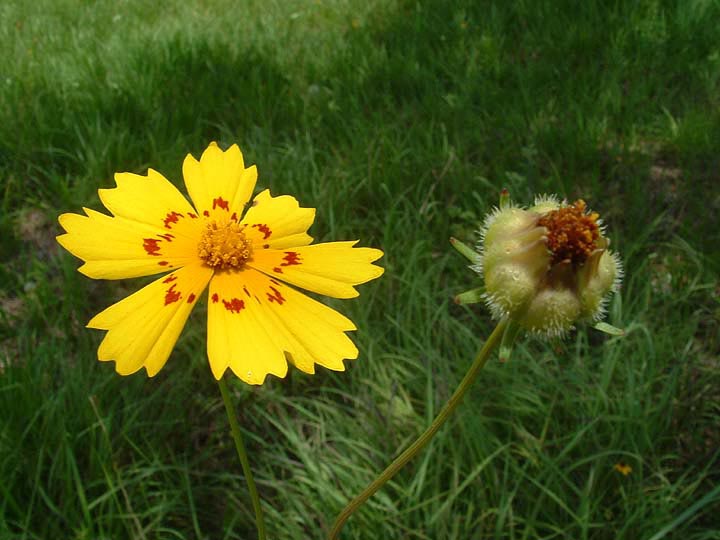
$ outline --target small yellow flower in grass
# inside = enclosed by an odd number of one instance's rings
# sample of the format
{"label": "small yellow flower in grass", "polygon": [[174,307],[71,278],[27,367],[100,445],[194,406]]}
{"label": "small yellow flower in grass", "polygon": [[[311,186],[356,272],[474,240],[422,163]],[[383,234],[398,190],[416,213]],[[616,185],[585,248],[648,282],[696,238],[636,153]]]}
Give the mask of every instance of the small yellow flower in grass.
{"label": "small yellow flower in grass", "polygon": [[355,359],[358,351],[345,332],[355,330],[354,324],[341,314],[296,290],[294,286],[338,299],[358,296],[355,286],[381,276],[383,269],[372,264],[384,254],[378,249],[354,247],[357,241],[312,244],[307,231],[315,219],[315,208],[301,208],[295,198],[286,195],[273,197],[267,189],[259,193],[248,206],[257,180],[256,166],[245,167],[240,149],[235,144],[225,152],[212,142],[198,161],[189,154],[183,164],[184,179],[192,204],[165,177],[150,168],[146,176],[127,173],[115,174],[116,188],[99,190],[100,199],[113,216],[84,208],[85,214],[62,214],[58,220],[66,233],[58,237],[58,243],[85,262],[78,270],[94,279],[121,279],[165,273],[162,277],[96,315],[87,326],[108,331],[98,350],[99,361],[115,360],[117,372],[126,376],[144,367],[150,377],[158,373],[167,360],[190,313],[204,290],[208,288],[208,316],[207,353],[213,374],[219,380],[228,367],[247,384],[262,384],[268,374],[285,377],[288,360],[305,373],[314,373],[315,364],[339,371],[344,369],[343,359]]}
{"label": "small yellow flower in grass", "polygon": [[620,473],[624,476],[628,476],[632,471],[632,467],[629,465],[622,462],[621,462],[614,464],[614,470]]}
{"label": "small yellow flower in grass", "polygon": [[499,207],[486,218],[480,233],[481,238],[477,252],[453,239],[453,245],[473,263],[472,268],[484,277],[484,287],[461,294],[455,299],[460,303],[484,301],[496,319],[507,317],[512,324],[508,331],[512,334],[521,328],[540,336],[561,337],[579,321],[591,321],[598,329],[614,334],[622,334],[620,330],[601,322],[609,295],[618,290],[622,274],[622,267],[618,256],[608,249],[609,243],[597,213],[589,211],[583,199],[570,204],[549,196],[538,197],[529,209],[513,205],[504,190]]}

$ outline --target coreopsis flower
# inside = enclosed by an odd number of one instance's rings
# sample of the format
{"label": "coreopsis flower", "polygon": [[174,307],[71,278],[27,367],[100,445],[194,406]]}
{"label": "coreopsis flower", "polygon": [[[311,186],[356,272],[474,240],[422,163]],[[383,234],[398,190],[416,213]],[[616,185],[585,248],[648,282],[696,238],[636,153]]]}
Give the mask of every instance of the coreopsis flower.
{"label": "coreopsis flower", "polygon": [[473,262],[472,268],[484,277],[484,287],[457,296],[460,303],[484,300],[494,318],[508,317],[514,326],[541,336],[561,337],[578,321],[590,321],[602,330],[612,333],[622,332],[607,324],[600,323],[605,311],[605,305],[610,294],[618,290],[622,274],[622,269],[619,257],[608,249],[609,241],[597,213],[589,211],[583,199],[571,203],[561,202],[551,196],[538,197],[529,209],[513,205],[505,192],[500,205],[485,220],[481,230],[477,253],[453,240],[454,245]]}
{"label": "coreopsis flower", "polygon": [[344,370],[343,359],[356,359],[358,351],[345,332],[357,329],[351,321],[336,311],[296,290],[295,286],[338,299],[358,296],[355,286],[381,276],[383,269],[371,263],[384,255],[380,250],[354,247],[357,241],[312,244],[307,231],[314,220],[315,208],[301,208],[293,196],[272,196],[268,190],[261,191],[248,205],[258,177],[255,165],[247,168],[237,144],[224,152],[212,142],[198,161],[189,154],[183,164],[183,178],[192,204],[165,177],[150,168],[146,176],[127,173],[115,174],[116,188],[99,190],[99,197],[112,216],[84,208],[85,215],[68,213],[58,219],[66,233],[56,238],[62,246],[85,262],[78,271],[95,279],[122,279],[164,273],[160,278],[93,317],[87,327],[108,331],[98,349],[99,361],[115,360],[117,372],[126,376],[144,367],[150,377],[158,373],[167,360],[192,310],[207,287],[208,291],[207,353],[213,375],[219,380],[228,368],[248,384],[262,384],[269,373],[284,378],[289,361],[305,373],[314,373],[315,363],[333,370]]}

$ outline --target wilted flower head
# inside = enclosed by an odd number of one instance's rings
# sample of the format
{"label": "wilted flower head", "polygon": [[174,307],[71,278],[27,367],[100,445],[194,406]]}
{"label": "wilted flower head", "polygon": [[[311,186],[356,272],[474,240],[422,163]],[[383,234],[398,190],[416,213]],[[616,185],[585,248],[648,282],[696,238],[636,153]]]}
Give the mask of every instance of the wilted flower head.
{"label": "wilted flower head", "polygon": [[[519,326],[535,334],[550,337],[562,336],[578,321],[598,322],[603,316],[608,296],[618,289],[622,273],[619,257],[608,249],[609,243],[598,214],[589,210],[582,199],[569,204],[552,196],[539,196],[529,209],[512,204],[505,191],[500,204],[484,221],[477,253],[473,252],[472,268],[484,277],[484,290],[466,293],[458,297],[460,301],[483,299],[495,318],[507,317]],[[601,325],[604,330],[613,330],[609,325]],[[462,251],[468,257],[467,248]]]}

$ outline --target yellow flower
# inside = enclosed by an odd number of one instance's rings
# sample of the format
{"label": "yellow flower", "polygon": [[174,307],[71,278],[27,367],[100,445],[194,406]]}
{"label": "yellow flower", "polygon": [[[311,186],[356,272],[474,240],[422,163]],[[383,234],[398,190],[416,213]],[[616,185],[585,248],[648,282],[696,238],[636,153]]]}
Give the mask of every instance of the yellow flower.
{"label": "yellow flower", "polygon": [[628,476],[632,471],[632,467],[629,465],[622,462],[621,462],[614,464],[614,469],[618,472],[622,474],[624,476]]}
{"label": "yellow flower", "polygon": [[314,220],[315,208],[300,208],[296,199],[288,195],[273,197],[267,189],[258,194],[248,206],[257,178],[256,166],[246,167],[237,144],[224,152],[212,142],[198,161],[189,154],[183,164],[183,176],[192,204],[161,174],[149,168],[147,176],[125,173],[115,174],[116,188],[99,190],[99,197],[112,216],[85,208],[85,215],[67,213],[58,218],[66,233],[56,238],[62,246],[85,262],[78,271],[95,279],[122,279],[170,272],[95,316],[87,326],[108,331],[98,349],[99,361],[115,360],[117,372],[126,376],[143,368],[153,377],[164,365],[200,295],[208,288],[207,354],[214,377],[220,379],[228,367],[247,384],[262,384],[268,374],[285,377],[288,360],[305,373],[314,373],[315,363],[338,372],[344,370],[343,359],[356,359],[358,351],[345,332],[357,329],[350,319],[296,290],[293,286],[340,299],[358,296],[354,286],[381,276],[383,269],[371,263],[384,255],[379,249],[353,247],[358,241],[312,244],[307,231]]}
{"label": "yellow flower", "polygon": [[473,262],[472,268],[484,277],[484,289],[469,291],[458,296],[458,301],[462,303],[484,300],[495,318],[508,317],[514,326],[542,336],[561,337],[578,321],[591,321],[598,329],[615,334],[623,332],[600,321],[604,315],[606,302],[610,294],[618,290],[623,272],[619,257],[608,249],[609,243],[597,213],[589,212],[583,200],[568,204],[553,197],[538,197],[533,206],[527,209],[511,204],[505,192],[499,207],[487,217],[481,230],[481,239],[477,253],[453,240],[456,247]]}

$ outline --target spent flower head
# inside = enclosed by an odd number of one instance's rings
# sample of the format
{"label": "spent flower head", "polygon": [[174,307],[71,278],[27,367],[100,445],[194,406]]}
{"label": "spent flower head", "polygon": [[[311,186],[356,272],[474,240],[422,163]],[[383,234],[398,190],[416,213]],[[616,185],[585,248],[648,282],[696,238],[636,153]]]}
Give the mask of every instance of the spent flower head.
{"label": "spent flower head", "polygon": [[189,154],[183,164],[183,176],[192,204],[165,177],[150,168],[146,176],[127,173],[115,174],[116,188],[99,190],[99,197],[112,216],[84,208],[85,215],[68,213],[58,219],[66,233],[57,238],[60,244],[84,262],[79,271],[95,279],[119,279],[166,273],[158,279],[92,318],[87,327],[108,331],[98,349],[99,361],[115,360],[117,372],[126,376],[144,367],[150,377],[158,373],[170,355],[190,313],[205,289],[209,289],[208,302],[207,352],[213,375],[220,380],[227,367],[248,384],[262,384],[268,374],[285,377],[288,361],[304,372],[314,373],[315,363],[334,370],[344,370],[343,359],[355,359],[359,351],[344,332],[355,330],[354,324],[341,314],[296,290],[294,286],[338,299],[358,296],[354,286],[381,276],[383,269],[370,263],[384,255],[379,249],[353,247],[358,241],[311,244],[313,240],[306,232],[316,217],[314,208],[302,208],[293,196],[271,196],[269,190],[261,191],[249,204],[257,179],[256,166],[245,167],[241,151],[235,144],[225,152],[212,142],[198,161]]}
{"label": "spent flower head", "polygon": [[619,257],[609,249],[609,242],[598,214],[589,210],[582,199],[569,204],[552,196],[540,196],[535,199],[533,206],[526,208],[513,204],[504,190],[499,206],[484,219],[476,252],[453,239],[453,244],[472,261],[472,268],[484,278],[484,287],[458,295],[457,300],[462,303],[484,300],[494,317],[498,319],[506,317],[518,327],[540,336],[560,337],[570,330],[576,322],[590,321],[602,330],[617,334],[619,330],[600,322],[605,312],[605,306],[610,295],[618,290],[622,275],[622,267]]}

